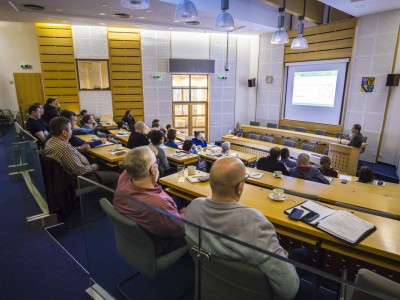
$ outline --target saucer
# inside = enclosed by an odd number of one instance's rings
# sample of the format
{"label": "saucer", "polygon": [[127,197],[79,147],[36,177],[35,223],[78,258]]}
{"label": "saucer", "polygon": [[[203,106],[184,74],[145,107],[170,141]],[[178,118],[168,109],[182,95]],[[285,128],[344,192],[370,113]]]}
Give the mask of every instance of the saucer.
{"label": "saucer", "polygon": [[270,193],[269,196],[269,198],[275,201],[284,201],[288,198],[287,197],[286,195],[282,195],[284,196],[280,199],[278,199],[274,198],[273,193]]}
{"label": "saucer", "polygon": [[281,176],[274,175],[273,173],[273,177],[278,178],[282,178],[282,174]]}

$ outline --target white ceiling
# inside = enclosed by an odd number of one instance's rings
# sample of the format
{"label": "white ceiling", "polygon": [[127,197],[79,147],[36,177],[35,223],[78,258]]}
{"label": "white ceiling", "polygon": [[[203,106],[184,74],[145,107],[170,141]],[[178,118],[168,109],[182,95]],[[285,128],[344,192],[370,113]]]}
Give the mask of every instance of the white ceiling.
{"label": "white ceiling", "polygon": [[[181,23],[177,23],[173,21],[176,4],[182,0],[150,0],[150,9],[145,11],[125,9],[121,7],[119,0],[0,0],[0,21],[29,22],[35,22],[80,25],[100,25],[130,27],[139,27],[145,29],[184,31],[205,31],[210,32],[214,31],[213,24],[216,17],[220,11],[220,0],[192,0],[197,7],[200,25],[188,25]],[[258,34],[275,31],[277,24],[277,9],[267,5],[258,0],[231,0],[229,11],[235,19],[235,33],[242,34]],[[318,0],[355,16],[360,16],[400,8],[400,0]],[[35,4],[45,7],[45,11],[33,11],[24,7],[23,4]],[[131,15],[131,19],[117,19],[113,17],[113,13],[125,13]],[[363,5],[365,7],[357,7]]]}

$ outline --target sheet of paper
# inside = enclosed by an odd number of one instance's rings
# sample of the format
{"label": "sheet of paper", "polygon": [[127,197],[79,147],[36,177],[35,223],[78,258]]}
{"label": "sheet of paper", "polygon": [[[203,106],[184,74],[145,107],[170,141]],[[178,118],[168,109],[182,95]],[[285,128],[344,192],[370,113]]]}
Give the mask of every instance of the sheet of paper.
{"label": "sheet of paper", "polygon": [[351,181],[352,179],[352,177],[347,175],[341,175],[343,174],[339,175],[339,179],[341,180],[345,179],[343,180]]}
{"label": "sheet of paper", "polygon": [[101,145],[95,146],[97,147],[95,148],[100,147],[111,145],[115,145],[114,144],[108,141],[107,141],[103,144],[99,144]]}
{"label": "sheet of paper", "polygon": [[250,177],[253,178],[257,178],[257,179],[261,178],[264,174],[259,172],[252,172],[251,174],[250,172]]}
{"label": "sheet of paper", "polygon": [[319,222],[321,220],[331,215],[337,211],[323,205],[321,205],[313,201],[309,200],[301,204],[299,208],[302,209],[309,211],[315,212],[319,214],[319,217],[309,223],[311,224],[315,224]]}

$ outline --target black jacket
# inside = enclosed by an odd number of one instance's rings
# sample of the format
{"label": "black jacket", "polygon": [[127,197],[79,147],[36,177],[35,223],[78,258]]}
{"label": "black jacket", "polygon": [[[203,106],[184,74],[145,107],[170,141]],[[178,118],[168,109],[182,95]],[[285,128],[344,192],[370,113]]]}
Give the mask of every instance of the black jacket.
{"label": "black jacket", "polygon": [[130,136],[126,147],[132,149],[140,146],[145,146],[150,144],[149,140],[148,139],[144,134],[134,131],[135,132],[132,132]]}
{"label": "black jacket", "polygon": [[270,172],[278,171],[282,171],[282,174],[285,175],[289,176],[290,175],[284,164],[282,163],[278,160],[269,156],[267,157],[263,157],[258,160],[257,165],[257,169],[258,169]]}
{"label": "black jacket", "polygon": [[60,116],[59,109],[55,107],[51,106],[50,105],[46,103],[43,108],[44,108],[44,113],[41,117],[41,120],[48,124],[49,124],[51,120],[55,117],[56,117]]}

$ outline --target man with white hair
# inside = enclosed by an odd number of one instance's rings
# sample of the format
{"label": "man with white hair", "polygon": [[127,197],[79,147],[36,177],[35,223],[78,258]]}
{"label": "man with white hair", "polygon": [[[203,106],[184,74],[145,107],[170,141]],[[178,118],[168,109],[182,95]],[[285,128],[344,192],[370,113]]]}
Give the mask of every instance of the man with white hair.
{"label": "man with white hair", "polygon": [[[161,186],[157,184],[159,173],[157,160],[155,155],[149,146],[141,146],[129,151],[125,157],[123,162],[125,169],[120,176],[118,183],[117,192],[114,197],[114,207],[122,214],[135,221],[145,230],[149,233],[155,243],[156,255],[160,255],[169,252],[185,245],[183,222],[177,220],[155,210],[158,209],[180,218],[184,217],[185,208],[178,210],[177,205],[169,195],[163,191]],[[146,206],[151,205],[153,208]]]}
{"label": "man with white hair", "polygon": [[319,170],[309,165],[310,158],[308,154],[306,153],[301,153],[298,155],[297,162],[297,166],[293,168],[289,169],[290,176],[302,179],[318,182],[326,184],[329,184],[329,182]]}
{"label": "man with white hair", "polygon": [[146,124],[143,122],[139,121],[135,123],[134,128],[135,126],[135,131],[131,133],[127,144],[127,148],[133,149],[134,148],[142,146],[146,146],[150,144],[149,140],[144,133],[146,129]]}

